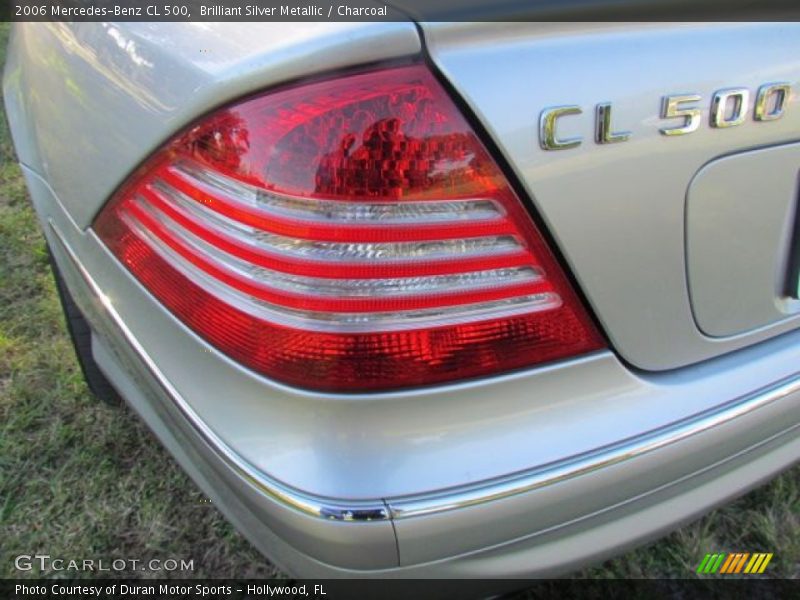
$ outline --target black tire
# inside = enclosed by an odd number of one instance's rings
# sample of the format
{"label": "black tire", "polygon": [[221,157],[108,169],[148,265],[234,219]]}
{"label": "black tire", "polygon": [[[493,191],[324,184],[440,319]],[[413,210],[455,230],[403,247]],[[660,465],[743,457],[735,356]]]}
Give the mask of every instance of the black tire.
{"label": "black tire", "polygon": [[48,248],[50,263],[67,326],[74,349],[85,380],[89,389],[95,397],[112,406],[119,406],[122,402],[120,396],[99,368],[93,357],[91,347],[92,334],[89,324],[69,293],[58,268]]}

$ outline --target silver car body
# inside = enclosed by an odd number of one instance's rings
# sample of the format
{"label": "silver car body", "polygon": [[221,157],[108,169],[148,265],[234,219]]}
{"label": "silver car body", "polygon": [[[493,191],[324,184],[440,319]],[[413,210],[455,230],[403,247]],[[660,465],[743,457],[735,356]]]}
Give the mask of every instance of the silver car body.
{"label": "silver car body", "polygon": [[[354,24],[80,23],[19,24],[14,27],[3,89],[17,149],[44,232],[68,285],[93,327],[93,353],[102,370],[209,497],[257,547],[290,573],[312,576],[520,577],[552,575],[600,559],[663,533],[774,475],[800,457],[800,307],[781,290],[800,167],[800,29],[797,24],[466,24],[391,22]],[[433,65],[468,107],[541,216],[610,342],[607,350],[514,373],[424,389],[357,395],[315,393],[287,387],[247,370],[212,348],[170,314],[118,263],[90,228],[92,219],[136,167],[181,128],[216,106],[271,86],[353,66],[421,57]],[[719,130],[708,126],[709,103],[715,90],[758,87],[778,80],[795,86],[781,119]],[[660,135],[662,95],[700,94],[704,121],[692,136]],[[582,106],[583,114],[561,121],[561,136],[584,136],[578,148],[548,153],[536,143],[539,112],[558,105]],[[593,144],[594,106],[611,101],[615,128],[632,132],[628,143]]]}

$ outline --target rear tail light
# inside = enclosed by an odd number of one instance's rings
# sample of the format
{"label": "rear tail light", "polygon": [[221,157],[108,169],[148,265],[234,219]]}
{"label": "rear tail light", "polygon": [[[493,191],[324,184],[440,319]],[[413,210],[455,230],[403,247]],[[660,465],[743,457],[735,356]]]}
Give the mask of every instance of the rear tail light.
{"label": "rear tail light", "polygon": [[125,185],[94,222],[96,233],[138,280],[179,319],[225,354],[270,378],[300,387],[332,391],[365,391],[434,383],[501,372],[597,349],[603,343],[539,233],[501,172],[438,82],[423,66],[413,65],[360,74],[266,93],[214,113],[166,145]]}

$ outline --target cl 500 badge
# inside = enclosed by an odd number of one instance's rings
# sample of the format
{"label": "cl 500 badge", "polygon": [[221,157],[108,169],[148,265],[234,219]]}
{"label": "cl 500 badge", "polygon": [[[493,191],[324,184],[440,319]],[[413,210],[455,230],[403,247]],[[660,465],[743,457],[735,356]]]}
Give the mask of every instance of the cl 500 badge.
{"label": "cl 500 badge", "polygon": [[[716,91],[711,98],[709,125],[715,128],[728,128],[742,124],[750,111],[750,91],[745,88],[732,88]],[[682,123],[659,129],[660,133],[666,136],[676,136],[692,133],[699,128],[702,116],[702,110],[693,105],[703,98],[696,94],[666,95],[662,100],[661,119],[682,119]],[[541,114],[539,124],[539,145],[545,150],[562,150],[579,146],[583,141],[582,137],[559,138],[557,134],[558,120],[566,116],[582,114],[582,108],[575,104],[546,108]],[[770,121],[778,119],[783,115],[791,90],[790,84],[786,82],[764,84],[758,89],[752,113],[754,121]],[[599,144],[619,143],[628,140],[632,134],[627,131],[612,131],[612,107],[610,103],[600,103],[595,106],[595,142]]]}

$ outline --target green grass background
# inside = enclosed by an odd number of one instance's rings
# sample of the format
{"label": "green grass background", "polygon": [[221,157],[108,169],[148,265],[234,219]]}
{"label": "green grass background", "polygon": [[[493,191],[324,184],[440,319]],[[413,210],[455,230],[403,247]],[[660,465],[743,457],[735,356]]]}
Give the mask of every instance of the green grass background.
{"label": "green grass background", "polygon": [[[229,525],[163,449],[142,422],[127,408],[109,408],[89,396],[66,333],[41,235],[26,194],[3,115],[0,125],[0,577],[11,578],[26,575],[15,570],[13,560],[16,555],[40,553],[69,558],[194,559],[195,572],[171,574],[183,577],[272,577],[280,574]],[[764,551],[776,554],[765,576],[800,577],[800,468],[796,467],[765,486],[661,540],[573,576],[581,578],[691,578],[704,553],[720,551]],[[9,24],[0,24],[0,64],[4,64]],[[119,575],[141,577],[170,575],[144,571]]]}

